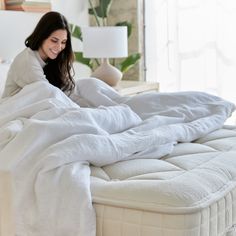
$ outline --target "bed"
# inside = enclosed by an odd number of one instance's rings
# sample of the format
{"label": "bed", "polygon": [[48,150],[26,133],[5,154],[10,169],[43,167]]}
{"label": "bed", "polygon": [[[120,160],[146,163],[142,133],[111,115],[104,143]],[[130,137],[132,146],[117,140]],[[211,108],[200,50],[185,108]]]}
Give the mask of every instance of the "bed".
{"label": "bed", "polygon": [[[205,236],[236,235],[235,225],[236,219],[235,190],[236,164],[236,126],[225,125],[191,141],[185,140],[176,144],[170,153],[152,158],[147,158],[121,161],[100,167],[92,166],[91,171],[91,190],[97,218],[97,235],[102,236],[135,235],[150,236],[155,235],[181,236],[185,235],[192,236]],[[90,106],[97,106],[100,100],[87,95],[96,93],[103,94],[101,101],[106,105],[112,105],[114,101],[120,103],[120,96],[106,91],[106,86],[101,85],[94,85],[90,90],[86,83],[81,82],[79,93],[90,102]],[[129,105],[144,119],[148,119],[149,112],[153,115],[153,110],[146,109],[151,104],[158,109],[152,102],[152,94],[138,96],[129,100],[121,100]],[[168,113],[162,112],[158,114],[172,116],[176,108],[174,102],[171,104],[169,95],[161,94],[159,100],[153,101],[162,104],[167,103],[166,110],[173,110]],[[182,102],[176,93],[177,103],[185,104],[183,98]],[[147,99],[149,103],[143,103],[143,99]],[[209,103],[204,98],[202,102]]]}
{"label": "bed", "polygon": [[0,211],[5,213],[1,219],[1,236],[14,235],[13,230],[20,236],[57,235],[116,236],[121,235],[164,236],[235,236],[236,216],[235,212],[236,182],[236,127],[223,125],[225,121],[235,109],[235,105],[218,97],[200,92],[164,93],[147,93],[132,97],[122,97],[115,90],[96,78],[86,78],[77,81],[77,89],[72,101],[59,90],[44,82],[37,82],[27,86],[10,99],[3,99],[0,103],[0,144],[1,188],[5,194],[1,195],[2,202],[6,202]]}
{"label": "bed", "polygon": [[[194,104],[207,104],[200,115],[193,109],[181,99],[175,104],[166,103],[168,99],[161,100],[153,100],[151,95],[138,96],[134,98],[120,97],[118,93],[105,84],[93,78],[78,81],[78,93],[72,99],[84,108],[80,108],[59,91],[47,85],[38,83],[26,87],[13,98],[0,103],[0,236],[53,236],[76,236],[199,236],[235,236],[236,214],[236,127],[222,125],[234,110],[234,105],[217,98],[201,94]],[[22,42],[38,19],[39,15],[1,11],[1,17],[13,25],[15,14],[26,22],[32,22],[26,29],[17,31],[17,36],[13,38],[5,24],[0,25],[4,36],[0,51],[2,60],[11,60],[23,46]],[[0,93],[2,92],[9,63],[0,64]],[[152,120],[151,116],[156,115],[160,118]],[[188,94],[189,99],[198,94]],[[162,111],[161,115],[156,113],[157,108]],[[194,119],[185,119],[197,114]],[[165,104],[165,108],[155,106]],[[11,47],[6,47],[9,43],[11,38]],[[82,20],[87,22],[87,15]],[[185,104],[180,108],[177,104]],[[181,122],[186,123],[182,127]]]}
{"label": "bed", "polygon": [[100,168],[96,167],[92,167],[92,178],[91,185],[93,200],[97,215],[97,235],[102,236],[135,235],[156,236],[162,235],[181,236],[185,235],[192,236],[204,236],[235,235],[236,211],[236,191],[235,187],[236,149],[236,127],[225,127],[213,132],[206,136],[191,143],[181,143],[176,145],[172,153],[160,159],[147,159],[131,160],[117,163]]}

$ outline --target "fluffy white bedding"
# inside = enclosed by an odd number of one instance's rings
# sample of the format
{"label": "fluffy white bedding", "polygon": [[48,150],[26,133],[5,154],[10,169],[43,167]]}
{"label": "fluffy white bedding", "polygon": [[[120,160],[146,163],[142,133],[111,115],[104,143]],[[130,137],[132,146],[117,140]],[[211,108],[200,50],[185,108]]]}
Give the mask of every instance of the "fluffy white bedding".
{"label": "fluffy white bedding", "polygon": [[95,79],[88,79],[78,81],[77,93],[74,97],[78,103],[99,108],[82,108],[68,98],[59,90],[44,82],[38,82],[27,86],[14,96],[0,100],[0,168],[11,170],[14,178],[14,196],[16,215],[16,228],[18,236],[79,235],[94,236],[96,227],[94,210],[92,206],[90,188],[90,163],[97,166],[102,166],[122,160],[137,158],[158,158],[172,151],[175,142],[189,142],[221,127],[234,110],[234,104],[217,97],[198,92],[174,93],[164,94],[160,93],[144,94],[132,98],[122,97],[111,88],[102,82]]}

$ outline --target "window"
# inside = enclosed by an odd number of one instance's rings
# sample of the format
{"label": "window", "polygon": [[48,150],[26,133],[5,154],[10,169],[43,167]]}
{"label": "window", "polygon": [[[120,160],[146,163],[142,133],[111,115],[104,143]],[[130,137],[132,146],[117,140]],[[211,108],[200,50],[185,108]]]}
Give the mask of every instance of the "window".
{"label": "window", "polygon": [[236,0],[144,0],[145,12],[145,21],[146,75],[146,81],[160,81],[160,91],[173,91],[194,90],[205,91],[223,97],[236,103],[236,5]]}

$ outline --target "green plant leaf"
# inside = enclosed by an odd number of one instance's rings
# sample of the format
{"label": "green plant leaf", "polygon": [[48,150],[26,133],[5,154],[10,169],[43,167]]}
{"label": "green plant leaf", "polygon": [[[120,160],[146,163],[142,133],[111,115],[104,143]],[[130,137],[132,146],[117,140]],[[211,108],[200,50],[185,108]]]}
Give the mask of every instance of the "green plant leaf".
{"label": "green plant leaf", "polygon": [[118,65],[120,70],[122,71],[120,72],[125,72],[127,71],[135,65],[137,61],[141,58],[141,54],[139,53],[135,53],[130,55]]}
{"label": "green plant leaf", "polygon": [[[107,18],[108,14],[112,1],[113,0],[99,0],[99,4],[96,8],[95,6],[94,9],[98,17],[103,18]],[[94,15],[94,12],[92,8],[89,8],[89,14]]]}
{"label": "green plant leaf", "polygon": [[127,21],[122,21],[124,22],[119,22],[114,25],[117,26],[127,26],[128,36],[129,38],[132,32],[132,27],[131,23]]}
{"label": "green plant leaf", "polygon": [[72,36],[82,41],[82,32],[80,27],[76,25],[71,24],[71,32]]}
{"label": "green plant leaf", "polygon": [[86,65],[92,69],[93,68],[93,64],[91,59],[87,58],[85,58],[83,57],[83,53],[81,52],[74,52],[75,57],[75,61],[83,64]]}
{"label": "green plant leaf", "polygon": [[[99,5],[95,7],[93,5],[92,0],[88,0],[90,6],[89,10],[89,14],[94,16],[96,20],[97,26],[101,26],[99,19],[100,18],[103,20],[102,23],[103,26],[107,25],[107,20],[109,12],[112,2],[112,0],[99,0]],[[127,57],[122,61],[118,64],[116,66],[118,68],[123,72],[127,71],[134,66],[137,61],[141,58],[141,54],[139,53],[133,53]],[[95,59],[84,58],[82,52],[74,52],[75,54],[75,61],[76,61],[85,65],[86,65],[92,69],[97,67],[98,64],[99,66],[99,60]],[[79,26],[71,24],[70,27],[72,36],[82,41],[82,34],[81,29]],[[129,38],[132,32],[132,24],[127,21],[123,21],[121,22],[116,23],[116,26],[127,26],[128,36]],[[113,61],[114,65],[116,64],[114,59]]]}

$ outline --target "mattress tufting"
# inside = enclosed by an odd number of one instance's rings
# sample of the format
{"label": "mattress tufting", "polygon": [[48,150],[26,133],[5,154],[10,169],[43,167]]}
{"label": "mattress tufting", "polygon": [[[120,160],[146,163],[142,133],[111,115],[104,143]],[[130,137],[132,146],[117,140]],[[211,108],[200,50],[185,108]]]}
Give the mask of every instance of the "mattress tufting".
{"label": "mattress tufting", "polygon": [[[213,132],[203,138],[201,138],[192,143],[178,143],[171,154],[160,159],[139,159],[120,162],[100,168],[96,167],[91,167],[91,187],[94,205],[97,215],[97,235],[102,236],[106,236],[110,235],[115,236],[131,235],[150,236],[155,235],[176,236],[180,235],[193,236],[210,236],[227,235],[234,235],[233,230],[233,226],[236,222],[236,127],[226,126],[221,129]],[[117,233],[114,232],[116,228]]]}

